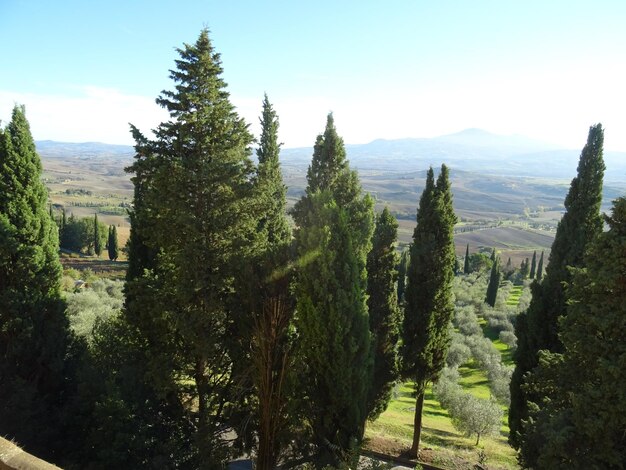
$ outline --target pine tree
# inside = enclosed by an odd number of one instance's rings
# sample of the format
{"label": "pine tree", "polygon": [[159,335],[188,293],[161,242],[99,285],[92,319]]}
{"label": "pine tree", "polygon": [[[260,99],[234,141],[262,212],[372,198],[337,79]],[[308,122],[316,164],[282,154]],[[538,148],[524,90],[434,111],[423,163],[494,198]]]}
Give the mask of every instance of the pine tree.
{"label": "pine tree", "polygon": [[567,315],[560,323],[561,330],[559,337],[563,346],[563,354],[541,352],[539,365],[528,381],[527,388],[543,400],[531,406],[531,416],[525,428],[524,443],[532,441],[534,445],[521,447],[522,462],[531,462],[538,468],[572,469],[595,468],[622,468],[626,458],[626,397],[623,392],[626,375],[624,360],[626,356],[626,344],[623,339],[626,332],[626,291],[624,287],[624,267],[626,263],[626,199],[622,197],[615,201],[612,216],[605,219],[610,230],[600,234],[591,244],[584,258],[584,269],[576,269],[565,294],[568,300]]}
{"label": "pine tree", "polygon": [[4,130],[0,129],[0,326],[0,404],[0,435],[14,439],[29,451],[41,457],[58,462],[64,443],[63,408],[67,402],[72,374],[71,363],[73,341],[60,292],[61,267],[58,256],[58,233],[56,225],[50,217],[47,206],[47,191],[41,180],[42,169],[23,106],[13,108],[12,118]]}
{"label": "pine tree", "polygon": [[116,226],[112,224],[109,228],[108,242],[107,245],[109,259],[112,261],[116,261],[119,255],[118,241],[117,234]]}
{"label": "pine tree", "polygon": [[536,249],[533,253],[533,257],[532,258],[530,272],[529,277],[531,280],[536,278],[535,277],[537,264],[536,253],[537,255]]}
{"label": "pine tree", "polygon": [[425,390],[427,383],[435,380],[444,366],[449,342],[449,326],[454,310],[452,299],[452,281],[454,276],[452,269],[454,253],[453,230],[456,219],[452,205],[452,199],[446,166],[442,165],[441,172],[435,186],[432,168],[428,171],[425,188],[420,199],[408,273],[408,282],[405,295],[406,301],[402,335],[403,341],[401,352],[403,369],[402,376],[415,380],[416,398],[416,405],[413,442],[410,453],[415,456],[418,451],[421,433],[421,421]]}
{"label": "pine tree", "polygon": [[299,336],[298,355],[302,368],[300,382],[302,390],[304,413],[309,421],[316,450],[316,466],[337,465],[353,457],[362,439],[367,415],[367,399],[372,370],[369,323],[366,301],[366,257],[370,247],[373,224],[373,201],[368,195],[364,196],[356,172],[349,169],[342,139],[337,135],[332,115],[328,115],[325,132],[317,138],[312,161],[307,175],[308,183],[305,194],[294,207],[294,218],[298,227],[296,238],[299,261],[296,326]]}
{"label": "pine tree", "polygon": [[471,272],[470,262],[469,251],[469,242],[466,247],[466,250],[464,264],[464,274],[470,274]]}
{"label": "pine tree", "polygon": [[376,220],[376,226],[372,241],[372,249],[368,255],[367,262],[368,283],[367,287],[370,330],[373,338],[374,368],[372,385],[370,389],[368,403],[368,414],[370,419],[374,419],[387,409],[394,383],[398,378],[397,341],[398,343],[400,315],[398,306],[396,289],[398,256],[395,250],[398,223],[386,206]]}
{"label": "pine tree", "polygon": [[99,257],[101,255],[102,251],[102,246],[101,242],[100,229],[98,221],[97,214],[95,214],[94,217],[94,242],[93,240],[94,251],[95,255]]}
{"label": "pine tree", "polygon": [[[499,260],[497,256],[493,262],[491,270],[490,279],[488,284],[485,302],[492,307],[494,307],[497,298],[497,294],[499,287],[501,276],[499,265]],[[494,251],[495,254],[495,248]]]}
{"label": "pine tree", "polygon": [[543,276],[543,267],[544,253],[542,250],[541,254],[537,269],[536,276],[537,281],[540,282]]}
{"label": "pine tree", "polygon": [[558,335],[558,319],[566,314],[566,302],[563,285],[571,281],[570,267],[581,267],[583,255],[589,244],[602,230],[602,220],[600,216],[600,207],[602,196],[602,184],[605,167],[603,160],[603,130],[601,124],[590,127],[587,143],[583,149],[579,161],[577,175],[572,181],[564,203],[566,211],[558,225],[545,275],[541,284],[535,282],[532,286],[532,299],[527,311],[519,316],[516,325],[516,335],[518,339],[518,346],[514,357],[516,365],[511,381],[511,404],[509,416],[510,440],[515,447],[532,443],[523,443],[523,434],[522,421],[528,417],[528,402],[540,403],[541,397],[527,395],[522,388],[524,377],[538,365],[538,351],[545,350],[559,353],[562,348]]}
{"label": "pine tree", "polygon": [[[188,418],[194,428],[193,445],[201,468],[220,468],[230,450],[221,437],[233,383],[231,358],[228,353],[232,340],[231,302],[236,302],[235,277],[241,260],[246,260],[258,247],[256,204],[253,192],[253,165],[249,155],[252,138],[245,123],[236,113],[225,88],[219,54],[214,51],[207,30],[203,30],[195,43],[178,50],[180,57],[170,75],[176,84],[174,91],[163,91],[157,102],[169,112],[170,120],[157,126],[155,141],[149,141],[134,129],[139,157],[134,164],[136,193],[140,199],[132,220],[137,226],[136,238],[137,260],[130,263],[128,275],[136,277],[128,288],[131,298],[129,317],[150,341],[153,366],[150,373],[164,396],[174,396],[197,403],[197,407],[188,408]],[[139,301],[147,303],[142,307],[150,313],[149,317],[137,310]],[[153,265],[150,271],[136,272],[142,264]],[[189,378],[183,383],[176,378],[182,376]]]}

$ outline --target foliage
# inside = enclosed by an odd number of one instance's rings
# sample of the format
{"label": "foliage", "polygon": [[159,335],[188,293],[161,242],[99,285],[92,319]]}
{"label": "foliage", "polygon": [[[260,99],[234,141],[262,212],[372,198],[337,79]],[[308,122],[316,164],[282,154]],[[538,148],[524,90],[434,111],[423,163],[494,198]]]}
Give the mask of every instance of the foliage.
{"label": "foliage", "polygon": [[110,261],[116,261],[119,255],[118,240],[117,234],[117,230],[115,225],[111,225],[109,228],[107,246],[108,254]]}
{"label": "foliage", "polygon": [[626,462],[626,398],[624,394],[624,385],[626,378],[626,345],[623,338],[626,333],[626,288],[624,268],[626,264],[626,199],[622,197],[615,201],[612,216],[607,218],[608,232],[600,234],[590,247],[584,258],[584,269],[574,269],[572,280],[566,292],[568,300],[568,315],[560,320],[563,354],[542,352],[539,365],[528,380],[528,391],[542,399],[531,406],[529,419],[524,428],[525,434],[520,449],[523,462],[542,468],[622,468]]}
{"label": "foliage", "polygon": [[455,256],[453,238],[453,227],[457,220],[453,210],[447,166],[443,165],[435,186],[433,169],[428,170],[426,185],[421,197],[417,213],[417,224],[414,232],[405,298],[406,302],[403,325],[401,354],[402,358],[402,376],[416,380],[416,413],[413,444],[410,452],[416,456],[419,446],[424,393],[427,382],[435,380],[445,364],[445,359],[450,342],[449,327],[454,311],[452,300],[453,265]]}
{"label": "foliage", "polygon": [[401,253],[399,262],[397,268],[398,275],[397,288],[397,298],[399,304],[404,304],[404,299],[406,283],[406,279],[410,257],[410,248],[408,249],[403,249]]}
{"label": "foliage", "polygon": [[469,247],[469,242],[466,247],[466,250],[464,260],[464,271],[463,269],[464,274],[470,274],[471,272],[470,260]]}
{"label": "foliage", "polygon": [[[95,214],[93,224],[93,240],[94,251],[95,255],[99,257],[101,255],[103,246],[102,239],[104,235],[104,231],[101,232],[100,225],[98,221],[97,214]],[[101,235],[102,232],[102,236]]]}
{"label": "foliage", "polygon": [[499,266],[499,260],[497,256],[495,256],[495,248],[494,251],[494,257],[491,271],[490,278],[486,293],[485,302],[492,307],[494,307],[496,302],[501,276]]}
{"label": "foliage", "polygon": [[35,146],[23,107],[15,106],[11,120],[4,130],[0,129],[0,384],[0,435],[7,436],[17,441],[29,451],[43,458],[59,461],[63,454],[64,446],[71,438],[63,427],[65,409],[72,391],[74,371],[73,364],[77,351],[60,294],[61,267],[58,257],[58,231],[48,212],[46,189],[41,181],[41,161],[35,150]]}
{"label": "foliage", "polygon": [[[105,246],[107,239],[107,227],[103,223],[94,221],[97,217],[91,218],[75,218],[73,214],[66,218],[64,216],[60,229],[60,237],[61,235],[60,247],[68,250],[92,254],[96,253],[96,239],[95,235],[97,232],[97,239],[100,247]],[[96,225],[99,228],[95,230]]]}
{"label": "foliage", "polygon": [[566,301],[563,284],[571,282],[570,267],[581,267],[583,260],[583,255],[589,244],[602,231],[602,220],[600,214],[600,207],[602,196],[602,183],[605,166],[603,160],[603,130],[601,124],[590,127],[587,143],[583,149],[579,160],[577,176],[572,180],[565,202],[566,211],[558,225],[545,275],[541,283],[532,283],[532,300],[526,313],[520,315],[516,324],[516,336],[518,340],[518,346],[514,357],[516,366],[511,383],[511,407],[509,416],[510,442],[517,447],[522,444],[523,438],[522,420],[526,419],[528,412],[526,404],[530,401],[541,402],[541,397],[527,395],[522,388],[525,375],[538,365],[538,351],[545,350],[559,352],[563,349],[558,336],[558,319],[566,314]]}
{"label": "foliage", "polygon": [[529,276],[531,280],[532,279],[535,279],[536,274],[537,262],[537,254],[536,249],[533,253]]}
{"label": "foliage", "polygon": [[136,231],[131,237],[127,318],[149,344],[149,375],[159,395],[176,397],[180,401],[197,402],[197,407],[186,407],[185,419],[192,423],[193,435],[190,439],[203,468],[220,468],[230,450],[223,439],[222,429],[227,420],[234,378],[232,374],[233,317],[230,313],[236,300],[234,277],[239,268],[258,247],[257,224],[257,203],[253,190],[253,165],[249,157],[252,138],[244,121],[237,115],[225,89],[219,55],[213,49],[207,31],[203,30],[195,43],[178,50],[180,57],[170,75],[176,84],[174,91],[163,91],[157,102],[169,112],[170,120],[157,126],[155,141],[148,140],[135,128],[137,158],[133,166],[136,201],[131,219]]}
{"label": "foliage", "polygon": [[372,384],[369,392],[368,405],[368,415],[370,419],[375,419],[386,409],[391,396],[393,386],[399,376],[397,350],[400,322],[400,311],[398,307],[396,286],[397,274],[395,267],[398,263],[398,256],[395,250],[398,223],[385,206],[382,212],[376,219],[376,226],[372,241],[372,248],[367,257],[367,266],[368,280],[367,287],[370,330],[372,334],[372,343],[374,366]]}
{"label": "foliage", "polygon": [[356,173],[348,168],[342,139],[337,135],[332,115],[328,115],[325,132],[317,138],[308,175],[308,184],[305,195],[294,206],[294,218],[297,224],[296,243],[298,252],[297,315],[295,323],[299,337],[297,355],[301,364],[300,379],[303,411],[309,422],[315,447],[315,461],[318,466],[337,465],[360,446],[367,414],[367,397],[372,371],[372,355],[366,299],[366,255],[370,248],[373,225],[373,200],[368,196],[364,196]]}

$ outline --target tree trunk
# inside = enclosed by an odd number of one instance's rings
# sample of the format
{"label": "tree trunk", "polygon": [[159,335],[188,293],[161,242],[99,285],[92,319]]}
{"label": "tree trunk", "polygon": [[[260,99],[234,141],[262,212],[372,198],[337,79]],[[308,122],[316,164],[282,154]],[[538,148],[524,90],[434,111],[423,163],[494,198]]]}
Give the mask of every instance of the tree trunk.
{"label": "tree trunk", "polygon": [[477,440],[475,445],[477,446],[479,445],[480,433],[477,433]]}
{"label": "tree trunk", "polygon": [[409,456],[413,458],[418,458],[418,453],[421,435],[423,405],[424,401],[425,383],[416,384],[416,401],[414,421],[414,428],[413,441],[411,449],[409,452]]}
{"label": "tree trunk", "polygon": [[198,395],[198,425],[196,435],[196,441],[200,457],[202,462],[206,462],[210,457],[210,453],[207,453],[207,443],[210,439],[209,435],[208,416],[208,407],[206,391],[207,387],[207,379],[205,373],[205,361],[201,358],[196,358],[194,379],[196,383],[196,387]]}

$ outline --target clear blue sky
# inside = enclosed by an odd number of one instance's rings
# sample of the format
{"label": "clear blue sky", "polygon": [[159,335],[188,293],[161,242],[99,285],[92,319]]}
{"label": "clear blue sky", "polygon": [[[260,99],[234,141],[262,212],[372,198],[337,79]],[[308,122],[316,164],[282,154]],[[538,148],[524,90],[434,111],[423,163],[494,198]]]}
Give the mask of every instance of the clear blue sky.
{"label": "clear blue sky", "polygon": [[281,118],[281,140],[288,146],[310,146],[323,127],[326,113],[333,110],[338,128],[347,143],[363,143],[378,138],[428,137],[476,127],[503,134],[517,133],[575,148],[583,146],[589,124],[601,121],[606,127],[606,147],[626,151],[626,1],[480,1],[256,1],[72,1],[0,0],[0,42],[3,46],[0,79],[0,118],[7,119],[14,103],[24,103],[36,139],[132,143],[126,125],[130,121],[147,131],[167,116],[153,103],[160,90],[173,87],[167,75],[177,56],[175,48],[194,41],[202,27],[209,27],[215,48],[222,54],[225,76],[234,103],[256,132],[263,93],[267,91]]}

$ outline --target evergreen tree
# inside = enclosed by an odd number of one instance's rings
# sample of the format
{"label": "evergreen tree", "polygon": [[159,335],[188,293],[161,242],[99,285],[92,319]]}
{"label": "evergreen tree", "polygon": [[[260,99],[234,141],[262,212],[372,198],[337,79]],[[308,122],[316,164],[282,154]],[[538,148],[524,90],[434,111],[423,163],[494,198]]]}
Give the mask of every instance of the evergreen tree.
{"label": "evergreen tree", "polygon": [[531,263],[530,272],[529,276],[531,280],[534,279],[535,279],[537,263],[536,254],[537,254],[535,249],[532,259]]}
{"label": "evergreen tree", "polygon": [[112,261],[116,261],[119,255],[118,241],[117,234],[116,226],[112,224],[109,228],[109,233],[107,246],[109,259]]}
{"label": "evergreen tree", "polygon": [[[262,470],[270,470],[275,468],[281,452],[289,441],[293,440],[292,424],[289,420],[288,408],[292,385],[293,367],[293,346],[290,335],[295,304],[291,289],[291,231],[286,218],[286,188],[283,182],[280,168],[278,135],[279,123],[277,115],[265,94],[261,121],[261,135],[257,152],[259,163],[257,170],[256,190],[259,203],[257,228],[261,250],[246,264],[255,268],[246,276],[241,276],[241,292],[248,292],[241,320],[237,326],[237,335],[241,340],[239,361],[250,366],[235,372],[241,375],[239,397],[246,396],[246,371],[253,370],[250,390],[254,393],[251,400],[239,400],[254,403],[252,411],[240,406],[240,414],[244,415],[243,422],[247,422],[246,414],[256,416],[255,425],[258,445],[256,467]],[[240,435],[245,436],[245,428],[234,426]]]}
{"label": "evergreen tree", "polygon": [[[491,270],[490,279],[488,284],[485,302],[494,308],[497,297],[497,294],[499,287],[501,276],[499,266],[499,260],[497,256],[493,262]],[[495,254],[495,248],[494,251]]]}
{"label": "evergreen tree", "polygon": [[[220,468],[229,451],[222,434],[233,384],[231,349],[233,316],[229,312],[237,294],[233,290],[240,260],[247,260],[258,247],[256,204],[253,192],[253,166],[249,155],[252,138],[245,123],[236,113],[225,87],[219,55],[213,49],[207,31],[203,30],[195,43],[178,50],[180,57],[170,75],[176,84],[174,91],[163,91],[156,102],[169,111],[170,120],[157,126],[155,141],[148,141],[134,128],[139,157],[134,164],[136,192],[141,197],[132,221],[138,225],[135,239],[137,259],[129,264],[129,276],[136,276],[127,289],[131,296],[128,316],[151,345],[150,376],[163,396],[193,401],[197,406],[187,408],[188,419],[194,427],[193,445],[201,468]],[[150,315],[138,312],[140,301]],[[154,267],[137,272],[142,264]],[[184,383],[178,377],[187,377]]]}
{"label": "evergreen tree", "polygon": [[100,233],[100,229],[98,221],[97,214],[95,214],[94,217],[94,227],[93,231],[94,239],[94,251],[95,255],[99,257],[101,255],[102,251],[102,246]]}
{"label": "evergreen tree", "polygon": [[370,389],[368,403],[368,413],[370,419],[375,419],[386,409],[390,399],[393,386],[398,377],[397,345],[399,334],[400,315],[398,306],[396,285],[397,279],[397,272],[395,268],[398,262],[398,256],[395,250],[398,223],[386,206],[376,220],[376,227],[373,235],[372,248],[367,258],[367,264],[368,282],[367,287],[370,330],[373,338],[374,368],[372,385]]}
{"label": "evergreen tree", "polygon": [[571,281],[570,267],[581,267],[583,255],[589,244],[602,230],[602,220],[600,214],[600,207],[602,196],[602,184],[605,167],[603,160],[603,130],[601,124],[590,127],[587,143],[583,149],[579,161],[577,175],[573,180],[565,200],[566,211],[558,225],[545,275],[541,284],[532,283],[532,299],[527,311],[519,316],[516,325],[516,335],[518,339],[518,347],[514,356],[516,365],[511,381],[511,404],[509,416],[510,440],[515,447],[522,445],[523,435],[522,421],[528,417],[528,402],[540,403],[541,397],[527,395],[522,388],[525,375],[533,370],[538,364],[538,353],[541,349],[559,353],[562,349],[558,334],[558,319],[566,314],[566,302],[563,285]]}
{"label": "evergreen tree", "polygon": [[537,269],[536,276],[537,281],[540,282],[543,276],[543,267],[544,253],[542,250],[541,254]]}
{"label": "evergreen tree", "polygon": [[470,262],[469,249],[469,242],[466,247],[466,250],[464,264],[464,274],[470,274],[471,272]]}
{"label": "evergreen tree", "polygon": [[612,216],[605,218],[610,230],[601,234],[592,242],[584,258],[584,269],[576,269],[565,294],[568,301],[567,314],[560,322],[563,354],[541,352],[539,365],[528,380],[527,391],[542,397],[541,401],[532,404],[521,451],[522,462],[533,464],[537,468],[574,469],[600,468],[607,469],[622,468],[626,462],[626,397],[623,392],[626,375],[624,360],[626,356],[626,291],[624,287],[626,259],[626,199],[622,197],[615,201]]}
{"label": "evergreen tree", "polygon": [[330,464],[336,466],[354,456],[362,439],[367,415],[367,399],[372,370],[369,323],[366,301],[366,257],[370,247],[373,224],[373,201],[368,195],[364,196],[356,172],[349,169],[342,139],[337,135],[332,115],[328,115],[325,132],[317,138],[312,161],[307,175],[308,183],[305,194],[294,207],[294,216],[297,226],[296,239],[299,261],[296,326],[299,336],[298,356],[302,368],[300,381],[303,411],[309,422],[316,448],[315,462],[320,468]]}
{"label": "evergreen tree", "polygon": [[523,280],[528,278],[530,269],[530,265],[529,258],[525,258],[520,265],[520,276]]}
{"label": "evergreen tree", "polygon": [[401,254],[397,269],[398,273],[397,290],[397,295],[398,303],[401,304],[404,302],[404,298],[406,282],[406,278],[410,256],[410,246],[408,249],[404,249]]}
{"label": "evergreen tree", "polygon": [[58,462],[68,437],[63,427],[63,409],[69,399],[72,371],[73,341],[60,292],[61,267],[58,256],[58,230],[48,212],[46,188],[41,181],[41,161],[37,154],[23,106],[13,108],[12,118],[4,130],[0,129],[0,381],[0,435],[16,440],[28,451],[46,459]]}
{"label": "evergreen tree", "polygon": [[436,186],[432,169],[428,170],[425,188],[420,199],[408,273],[408,282],[405,295],[406,301],[402,335],[402,376],[415,380],[416,398],[416,405],[413,443],[410,452],[413,456],[417,455],[421,433],[421,421],[425,390],[428,382],[435,380],[445,364],[445,359],[450,340],[449,335],[449,326],[454,310],[452,301],[453,259],[454,255],[453,230],[456,219],[453,209],[447,167],[443,164]]}

